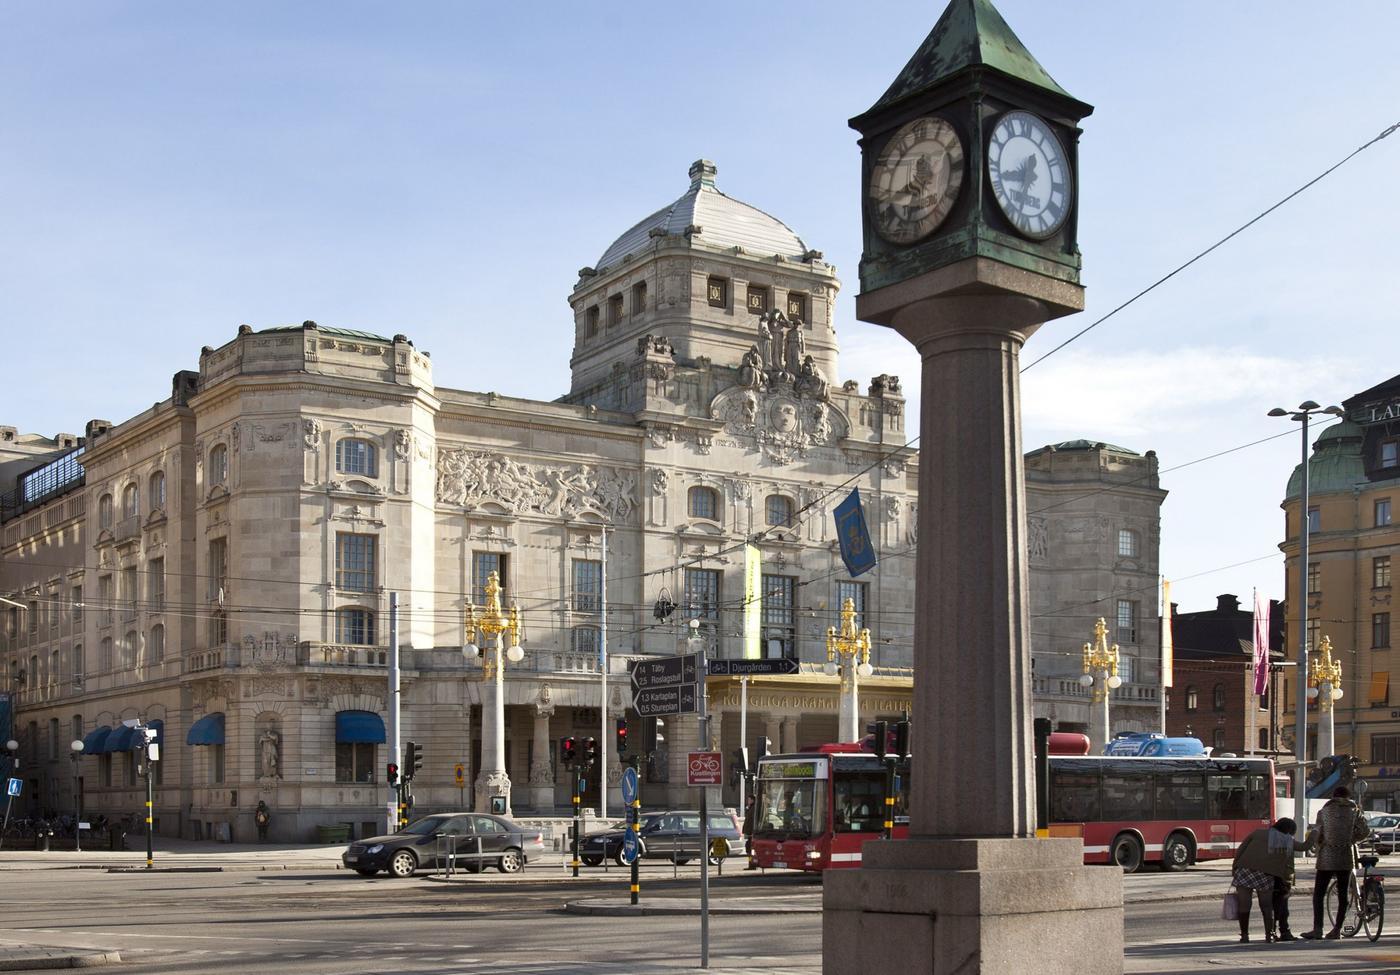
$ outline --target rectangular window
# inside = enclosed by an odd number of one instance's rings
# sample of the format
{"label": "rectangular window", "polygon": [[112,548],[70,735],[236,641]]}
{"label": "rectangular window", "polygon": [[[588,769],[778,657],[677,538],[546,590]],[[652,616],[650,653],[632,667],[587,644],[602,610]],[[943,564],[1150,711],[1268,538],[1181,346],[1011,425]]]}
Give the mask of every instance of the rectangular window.
{"label": "rectangular window", "polygon": [[1371,763],[1378,765],[1384,764],[1389,765],[1400,764],[1400,735],[1390,734],[1371,736]]}
{"label": "rectangular window", "polygon": [[157,625],[151,628],[148,643],[148,656],[150,664],[158,664],[163,662],[164,654],[165,628],[161,625]]}
{"label": "rectangular window", "polygon": [[597,613],[601,610],[602,582],[602,562],[595,560],[574,559],[573,564],[573,611],[584,613]]}
{"label": "rectangular window", "polygon": [[374,444],[367,440],[358,438],[342,438],[336,442],[336,463],[338,472],[373,477],[377,476],[377,452]]}
{"label": "rectangular window", "polygon": [[748,311],[753,314],[763,314],[769,310],[770,304],[768,287],[748,285],[746,306]]}
{"label": "rectangular window", "polygon": [[796,658],[796,608],[795,603],[796,577],[763,574],[762,579],[762,644],[765,656],[772,658]]}
{"label": "rectangular window", "polygon": [[1390,556],[1373,558],[1373,588],[1389,588],[1391,584],[1391,577]]}
{"label": "rectangular window", "polygon": [[1310,594],[1316,593],[1320,593],[1320,564],[1310,562],[1308,566],[1307,577],[1307,589]]}
{"label": "rectangular window", "polygon": [[1376,500],[1374,506],[1374,523],[1376,527],[1391,525],[1391,503],[1389,498],[1383,499]]}
{"label": "rectangular window", "polygon": [[1368,701],[1371,707],[1388,706],[1388,671],[1372,671]]}
{"label": "rectangular window", "polygon": [[1087,772],[1071,771],[1052,766],[1051,770],[1050,811],[1050,821],[1058,823],[1078,823],[1093,822],[1100,819],[1099,774],[1093,771]]}
{"label": "rectangular window", "polygon": [[1372,614],[1372,647],[1376,649],[1386,648],[1390,647],[1390,616],[1388,612]]}
{"label": "rectangular window", "polygon": [[99,782],[104,787],[111,787],[112,783],[112,753],[103,753],[98,756],[99,760]]}
{"label": "rectangular window", "polygon": [[372,743],[352,743],[338,742],[335,747],[336,767],[336,783],[375,783],[377,774],[376,745]]}
{"label": "rectangular window", "polygon": [[372,592],[376,588],[377,536],[341,532],[336,535],[336,552],[337,588],[353,592]]}
{"label": "rectangular window", "polygon": [[225,746],[220,744],[206,746],[209,765],[209,784],[214,785],[224,784],[225,778]]}
{"label": "rectangular window", "polygon": [[[868,587],[867,583],[844,580],[837,580],[837,607],[838,613],[843,610],[848,599],[852,601],[856,612],[855,623],[858,629],[865,627]],[[835,618],[839,625],[839,615]]]}
{"label": "rectangular window", "polygon": [[728,308],[728,300],[729,282],[724,277],[708,277],[707,286],[707,294],[708,304],[713,307]]}
{"label": "rectangular window", "polygon": [[120,578],[121,588],[122,616],[124,620],[131,620],[136,618],[138,611],[139,592],[138,587],[138,571],[136,565],[122,568]]}
{"label": "rectangular window", "polygon": [[227,618],[223,611],[217,610],[209,616],[209,646],[214,647],[222,646],[228,642],[228,633]]}
{"label": "rectangular window", "polygon": [[632,301],[631,306],[631,312],[634,316],[639,315],[646,311],[647,299],[647,284],[644,282],[640,282],[633,286],[631,296]]}
{"label": "rectangular window", "polygon": [[787,317],[791,320],[804,323],[808,322],[808,296],[800,293],[789,292],[787,299]]}
{"label": "rectangular window", "polygon": [[623,315],[624,302],[621,294],[611,296],[608,300],[608,306],[607,325],[610,327],[618,325],[621,322]]}
{"label": "rectangular window", "polygon": [[1316,619],[1309,619],[1307,624],[1306,641],[1306,647],[1309,652],[1313,652],[1318,647],[1320,638],[1320,621]]}
{"label": "rectangular window", "polygon": [[72,622],[75,624],[81,624],[83,616],[82,589],[81,586],[76,586],[72,588]]}
{"label": "rectangular window", "polygon": [[1118,672],[1118,674],[1124,685],[1131,684],[1134,678],[1135,658],[1126,654],[1120,654]]}
{"label": "rectangular window", "polygon": [[147,566],[148,586],[148,611],[155,613],[163,611],[165,594],[164,558],[154,558],[149,561]]}
{"label": "rectangular window", "polygon": [[1319,532],[1321,530],[1320,511],[1317,507],[1311,507],[1308,512],[1308,533],[1310,534]]}
{"label": "rectangular window", "polygon": [[1385,468],[1396,467],[1400,462],[1400,442],[1393,440],[1381,442],[1379,454],[1380,467]]}
{"label": "rectangular window", "polygon": [[101,575],[98,580],[99,625],[108,626],[112,624],[114,615],[113,578],[109,575]]}
{"label": "rectangular window", "polygon": [[1154,819],[1154,783],[1152,774],[1148,772],[1120,773],[1105,771],[1102,778],[1102,811],[1104,820],[1115,821],[1142,822]]}
{"label": "rectangular window", "polygon": [[1120,644],[1134,644],[1138,642],[1138,602],[1129,600],[1118,600],[1116,615],[1117,631],[1116,642]]}
{"label": "rectangular window", "polygon": [[1136,558],[1138,553],[1137,535],[1133,530],[1119,530],[1118,537],[1118,556],[1124,558]]}
{"label": "rectangular window", "polygon": [[600,645],[600,631],[598,627],[590,626],[577,626],[570,631],[570,650],[576,653],[585,653],[598,658]]}
{"label": "rectangular window", "polygon": [[209,562],[208,571],[209,585],[208,598],[212,600],[219,599],[227,581],[228,563],[228,543],[226,538],[216,538],[209,541]]}
{"label": "rectangular window", "polygon": [[361,608],[344,608],[336,612],[336,643],[349,645],[370,646],[375,645],[375,617],[372,611]]}
{"label": "rectangular window", "polygon": [[1203,774],[1186,772],[1171,774],[1160,772],[1155,777],[1156,803],[1156,815],[1159,819],[1184,820],[1202,820],[1206,818],[1205,784]]}
{"label": "rectangular window", "polygon": [[597,305],[589,307],[586,311],[585,319],[586,337],[595,337],[599,332],[600,312]]}
{"label": "rectangular window", "polygon": [[473,556],[473,601],[478,608],[484,607],[486,596],[485,589],[487,578],[491,572],[496,572],[501,592],[502,607],[506,607],[505,593],[508,582],[508,556],[502,553],[476,552]]}
{"label": "rectangular window", "polygon": [[703,569],[685,569],[685,598],[686,612],[695,618],[717,622],[719,618],[720,571]]}

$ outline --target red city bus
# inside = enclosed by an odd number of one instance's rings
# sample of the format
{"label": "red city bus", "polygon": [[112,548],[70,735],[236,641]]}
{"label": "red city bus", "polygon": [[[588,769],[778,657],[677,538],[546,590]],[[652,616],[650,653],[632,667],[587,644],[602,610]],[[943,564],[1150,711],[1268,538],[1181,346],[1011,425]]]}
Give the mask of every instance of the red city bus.
{"label": "red city bus", "polygon": [[1115,863],[1129,873],[1148,863],[1158,863],[1165,869],[1182,869],[1199,860],[1230,857],[1249,833],[1274,821],[1275,780],[1272,760],[1265,758],[1049,756],[1049,835],[1078,836],[1083,839],[1086,863]]}
{"label": "red city bus", "polygon": [[[800,753],[768,756],[758,762],[755,781],[756,799],[752,844],[754,863],[765,868],[787,868],[818,872],[831,867],[859,867],[862,844],[882,837],[886,790],[886,768],[884,762],[859,743],[823,745]],[[899,839],[908,837],[908,770],[896,776],[893,837]]]}

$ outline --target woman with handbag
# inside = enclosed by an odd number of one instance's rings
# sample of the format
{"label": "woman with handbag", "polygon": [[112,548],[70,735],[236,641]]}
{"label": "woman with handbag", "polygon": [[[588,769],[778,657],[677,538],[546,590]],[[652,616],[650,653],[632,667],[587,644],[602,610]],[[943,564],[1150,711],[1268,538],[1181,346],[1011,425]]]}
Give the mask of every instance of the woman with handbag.
{"label": "woman with handbag", "polygon": [[1249,942],[1250,901],[1257,897],[1262,915],[1266,942],[1296,940],[1288,927],[1288,897],[1295,878],[1295,821],[1282,817],[1269,827],[1257,829],[1244,839],[1236,853],[1232,870],[1233,882],[1237,890],[1240,942]]}

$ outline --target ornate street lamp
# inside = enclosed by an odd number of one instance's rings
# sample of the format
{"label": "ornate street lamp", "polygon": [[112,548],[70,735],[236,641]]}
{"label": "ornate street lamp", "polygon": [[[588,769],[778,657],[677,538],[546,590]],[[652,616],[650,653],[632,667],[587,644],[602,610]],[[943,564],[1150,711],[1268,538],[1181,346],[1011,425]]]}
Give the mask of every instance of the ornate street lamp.
{"label": "ornate street lamp", "polygon": [[1091,689],[1091,725],[1097,725],[1097,735],[1091,727],[1091,740],[1095,740],[1105,749],[1111,739],[1109,713],[1109,700],[1111,691],[1120,687],[1123,681],[1118,673],[1120,658],[1119,646],[1115,643],[1110,647],[1107,641],[1107,626],[1104,618],[1098,618],[1094,628],[1094,642],[1083,644],[1083,674],[1080,679],[1081,686]]}
{"label": "ornate street lamp", "polygon": [[[827,676],[841,675],[841,695],[838,733],[840,742],[859,742],[863,736],[859,721],[858,684],[857,677],[871,677],[873,669],[869,662],[871,635],[868,628],[856,629],[854,599],[846,598],[842,606],[840,629],[829,627],[827,631],[827,647],[828,661],[824,669]],[[838,664],[838,656],[843,661]]]}
{"label": "ornate street lamp", "polygon": [[1305,400],[1295,412],[1276,407],[1268,412],[1269,417],[1287,417],[1301,423],[1301,497],[1299,513],[1299,532],[1300,544],[1298,596],[1296,614],[1299,620],[1299,643],[1298,658],[1299,674],[1296,709],[1295,753],[1297,761],[1294,789],[1294,814],[1298,840],[1304,838],[1308,822],[1306,799],[1307,715],[1305,674],[1308,666],[1307,605],[1307,580],[1309,553],[1309,537],[1311,529],[1309,486],[1309,445],[1308,431],[1310,416],[1320,414],[1342,417],[1345,412],[1335,405],[1324,408],[1312,400]]}
{"label": "ornate street lamp", "polygon": [[[510,816],[511,810],[510,799],[511,785],[505,765],[503,668],[505,660],[518,663],[525,656],[520,644],[521,623],[519,607],[513,603],[507,612],[501,608],[499,574],[493,571],[488,574],[485,586],[485,605],[479,617],[473,604],[468,602],[465,615],[463,653],[468,659],[483,658],[483,766],[474,785],[476,809]],[[494,645],[482,649],[477,643],[478,632],[484,642]],[[504,646],[507,633],[510,639],[509,647]]]}
{"label": "ornate street lamp", "polygon": [[1344,696],[1342,685],[1342,669],[1340,663],[1332,657],[1330,636],[1322,636],[1320,646],[1309,667],[1307,697],[1318,701],[1318,729],[1317,750],[1318,760],[1334,754],[1335,750],[1333,703]]}

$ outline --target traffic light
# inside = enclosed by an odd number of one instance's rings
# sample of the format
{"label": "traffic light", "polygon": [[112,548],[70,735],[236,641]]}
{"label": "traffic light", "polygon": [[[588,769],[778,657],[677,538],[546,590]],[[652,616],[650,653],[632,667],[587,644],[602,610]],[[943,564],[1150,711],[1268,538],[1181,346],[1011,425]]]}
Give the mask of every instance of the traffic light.
{"label": "traffic light", "polygon": [[560,739],[560,758],[561,762],[567,765],[575,762],[577,758],[577,744],[576,739],[572,736],[567,736]]}
{"label": "traffic light", "polygon": [[398,784],[399,776],[399,765],[394,762],[387,763],[387,781],[389,785],[394,786]]}
{"label": "traffic light", "polygon": [[902,720],[895,723],[894,730],[894,752],[899,759],[906,759],[910,757],[910,721]]}
{"label": "traffic light", "polygon": [[884,759],[888,752],[888,723],[882,720],[874,722],[874,751],[877,757]]}
{"label": "traffic light", "polygon": [[665,718],[660,717],[651,718],[653,724],[652,727],[652,734],[650,751],[654,752],[659,751],[665,751],[667,747]]}
{"label": "traffic light", "polygon": [[403,778],[405,782],[411,781],[422,767],[422,745],[409,740],[404,746]]}
{"label": "traffic light", "polygon": [[616,738],[617,752],[621,755],[625,755],[627,751],[628,721],[625,717],[616,718]]}
{"label": "traffic light", "polygon": [[583,756],[585,764],[591,766],[596,762],[598,756],[597,749],[597,740],[592,737],[583,738]]}

